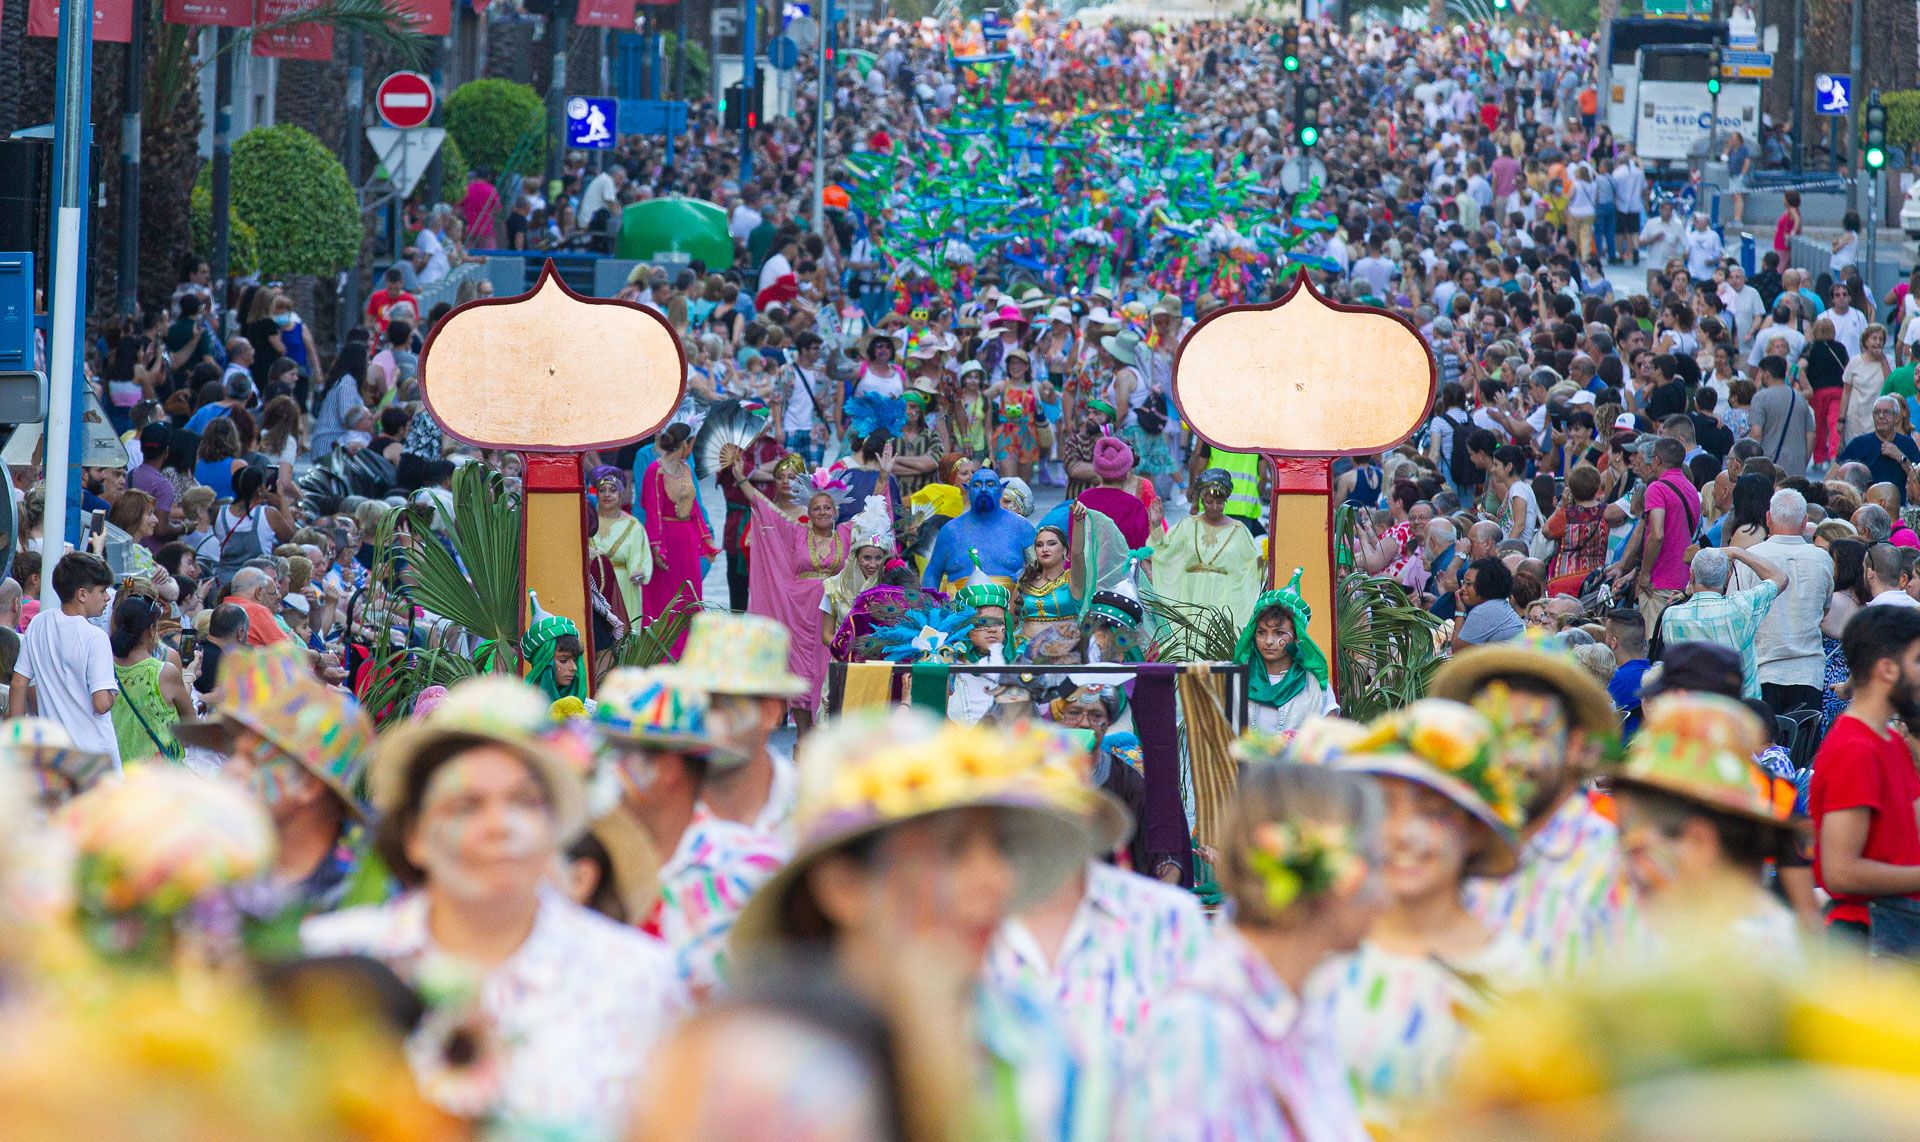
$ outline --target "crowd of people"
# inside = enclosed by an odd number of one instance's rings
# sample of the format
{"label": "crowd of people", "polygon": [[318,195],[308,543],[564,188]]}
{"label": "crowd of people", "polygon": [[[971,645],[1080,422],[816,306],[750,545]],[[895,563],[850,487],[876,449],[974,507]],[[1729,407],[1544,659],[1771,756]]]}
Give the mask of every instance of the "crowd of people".
{"label": "crowd of people", "polygon": [[[1908,983],[1854,964],[1920,959],[1920,791],[1909,731],[1920,717],[1920,538],[1904,512],[1920,471],[1920,281],[1874,297],[1854,266],[1810,279],[1782,245],[1751,276],[1596,117],[1595,41],[1551,28],[1340,29],[1242,18],[1174,26],[1082,23],[1029,4],[1004,26],[873,21],[834,80],[828,175],[863,187],[811,232],[809,106],[756,131],[755,178],[740,180],[736,137],[703,125],[674,151],[630,137],[603,171],[434,210],[335,348],[273,283],[222,296],[192,258],[166,310],[97,330],[88,372],[124,446],[85,455],[79,544],[60,543],[30,434],[8,446],[19,534],[0,593],[1,755],[30,780],[1,785],[0,1048],[0,1123],[18,1137],[112,1136],[164,1088],[184,1137],[1345,1139],[1382,1135],[1563,1137],[1568,1114],[1630,1137],[1650,1112],[1708,1115],[1722,1129],[1755,1107],[1714,1086],[1694,1102],[1635,1093],[1765,1062],[1769,1113],[1826,1113],[1820,1066],[1879,1071],[1885,1085],[1850,1087],[1853,1136],[1897,1137],[1916,1103]],[[450,305],[422,313],[417,291],[472,250],[611,226],[624,204],[669,193],[723,205],[736,243],[731,266],[641,266],[620,293],[671,324],[687,358],[686,396],[657,435],[585,456],[588,616],[550,615],[536,597],[511,641],[461,626],[490,607],[429,589],[434,570],[483,560],[462,515],[518,506],[525,458],[454,441],[423,400],[419,354]],[[1184,333],[1223,305],[1280,294],[1297,272],[1328,297],[1396,312],[1427,342],[1438,382],[1431,417],[1400,447],[1333,463],[1341,552],[1331,567],[1274,565],[1267,460],[1210,446],[1183,424],[1172,373]],[[1286,244],[1266,243],[1258,194],[1220,207],[1234,255],[1170,266],[1156,192],[1116,201],[1134,139],[1054,180],[1063,212],[1098,204],[1093,262],[990,249],[933,274],[903,187],[971,137],[942,127],[998,99],[1029,129],[1154,104],[1216,170],[1275,185],[1296,147],[1289,92],[1320,83],[1328,184],[1299,195]],[[1323,586],[1384,601],[1325,645],[1308,597]],[[1432,664],[1406,701],[1379,701],[1382,659]],[[46,1079],[47,1043],[91,1065],[87,1098]],[[1638,262],[1646,291],[1618,290],[1607,267]],[[1000,82],[968,59],[1006,53]]]}

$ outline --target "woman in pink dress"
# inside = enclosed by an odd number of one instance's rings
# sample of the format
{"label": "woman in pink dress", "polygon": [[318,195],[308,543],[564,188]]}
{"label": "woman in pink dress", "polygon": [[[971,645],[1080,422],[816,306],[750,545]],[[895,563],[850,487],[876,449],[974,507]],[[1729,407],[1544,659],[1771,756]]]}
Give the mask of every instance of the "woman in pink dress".
{"label": "woman in pink dress", "polygon": [[[695,478],[688,461],[692,446],[691,431],[685,423],[674,423],[661,433],[656,445],[656,459],[644,472],[641,483],[641,507],[645,514],[645,528],[654,559],[654,573],[642,588],[642,611],[645,624],[673,612],[698,610],[703,600],[702,560],[719,554],[698,502]],[[676,658],[683,648],[686,634],[683,629],[671,649]]]}
{"label": "woman in pink dress", "polygon": [[745,479],[744,458],[735,454],[730,462],[740,476],[751,504],[749,612],[779,621],[790,629],[788,671],[808,681],[809,690],[789,700],[797,731],[803,735],[811,729],[831,657],[822,635],[825,581],[841,572],[851,553],[851,523],[836,524],[839,502],[848,492],[843,484],[820,482],[824,474],[794,479],[807,482],[810,489],[797,493],[793,499],[805,502],[804,516],[796,521]]}

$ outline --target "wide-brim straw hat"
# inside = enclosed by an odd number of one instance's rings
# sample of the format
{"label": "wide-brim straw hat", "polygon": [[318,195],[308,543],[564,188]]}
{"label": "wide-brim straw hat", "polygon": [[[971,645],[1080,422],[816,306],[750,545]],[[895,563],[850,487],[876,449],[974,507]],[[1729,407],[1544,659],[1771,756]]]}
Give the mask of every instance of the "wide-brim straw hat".
{"label": "wide-brim straw hat", "polygon": [[1623,765],[1608,776],[1611,786],[1622,789],[1645,788],[1681,798],[1711,812],[1741,818],[1791,835],[1798,830],[1793,815],[1797,792],[1792,782],[1768,773],[1753,760],[1765,742],[1765,730],[1756,715],[1742,703],[1722,695],[1702,692],[1678,692],[1654,697],[1645,704],[1642,725],[1629,746]]}
{"label": "wide-brim straw hat", "polygon": [[1490,681],[1505,677],[1531,678],[1561,695],[1579,729],[1595,735],[1617,735],[1621,723],[1607,692],[1569,655],[1512,643],[1473,647],[1455,655],[1437,670],[1427,691],[1433,697],[1468,703]]}
{"label": "wide-brim straw hat", "polygon": [[852,843],[893,828],[955,810],[986,809],[995,813],[1003,850],[1019,877],[1012,910],[1017,911],[1042,899],[1099,850],[1086,796],[1040,774],[1045,752],[1037,736],[1013,735],[993,727],[946,723],[918,710],[897,708],[887,712],[858,714],[815,730],[803,746],[798,766],[801,784],[794,817],[795,848],[792,860],[757,890],[737,919],[730,937],[737,956],[745,960],[818,935],[797,929],[799,910],[808,896],[807,877],[818,862]]}
{"label": "wide-brim straw hat", "polygon": [[452,687],[444,700],[424,718],[390,728],[375,747],[368,782],[374,808],[383,815],[397,811],[405,802],[417,768],[476,746],[496,745],[520,757],[538,776],[549,797],[561,845],[571,843],[587,825],[587,795],[580,768],[568,758],[556,741],[557,728],[548,715],[550,703],[539,690],[514,677],[492,674],[466,679]]}
{"label": "wide-brim straw hat", "polygon": [[[113,758],[107,754],[78,748],[69,732],[59,722],[44,717],[21,717],[0,722],[0,763],[29,771],[43,796],[56,795],[59,799],[85,792],[113,771]],[[54,788],[49,781],[54,777],[67,784],[65,789]]]}
{"label": "wide-brim straw hat", "polygon": [[791,634],[785,625],[763,616],[704,610],[692,619],[683,652],[676,667],[680,683],[709,694],[796,697],[809,691],[811,683],[788,670]]}
{"label": "wide-brim straw hat", "polygon": [[353,695],[319,681],[308,666],[303,649],[291,639],[263,647],[244,647],[229,653],[221,661],[219,682],[209,702],[209,718],[176,724],[175,735],[181,742],[230,753],[234,724],[253,731],[328,787],[355,819],[365,820],[360,785],[374,741],[374,726]]}
{"label": "wide-brim straw hat", "polygon": [[1517,868],[1519,849],[1518,831],[1524,819],[1510,769],[1497,752],[1495,727],[1483,714],[1460,702],[1428,698],[1379,716],[1369,727],[1365,736],[1349,743],[1334,762],[1335,768],[1410,781],[1440,794],[1471,816],[1488,836],[1465,870],[1468,876],[1501,877]]}
{"label": "wide-brim straw hat", "polygon": [[706,760],[720,767],[744,762],[744,757],[716,741],[709,718],[708,694],[687,684],[681,672],[665,667],[648,668],[622,667],[610,671],[599,684],[591,720],[595,729],[609,741],[673,751]]}

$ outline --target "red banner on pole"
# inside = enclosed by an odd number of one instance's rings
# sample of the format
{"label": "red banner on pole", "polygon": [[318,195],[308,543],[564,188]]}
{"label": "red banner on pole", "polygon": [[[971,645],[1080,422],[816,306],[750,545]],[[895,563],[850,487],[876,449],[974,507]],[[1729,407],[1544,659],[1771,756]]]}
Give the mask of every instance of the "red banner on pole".
{"label": "red banner on pole", "polygon": [[[333,55],[333,28],[312,22],[272,29],[262,29],[254,34],[251,52],[254,56],[329,62]],[[255,24],[259,26],[282,20],[316,6],[319,0],[257,0]]]}
{"label": "red banner on pole", "polygon": [[579,0],[576,22],[577,26],[604,27],[617,30],[632,31],[635,23],[636,0]]}
{"label": "red banner on pole", "polygon": [[[132,36],[132,0],[93,0],[93,36],[96,41],[130,43]],[[27,24],[27,34],[34,37],[59,38],[59,0],[30,0]]]}
{"label": "red banner on pole", "polygon": [[251,0],[165,0],[163,17],[166,23],[191,26],[249,27],[253,22],[253,8]]}
{"label": "red banner on pole", "polygon": [[405,15],[412,31],[423,36],[446,36],[451,34],[451,0],[395,0],[394,7]]}

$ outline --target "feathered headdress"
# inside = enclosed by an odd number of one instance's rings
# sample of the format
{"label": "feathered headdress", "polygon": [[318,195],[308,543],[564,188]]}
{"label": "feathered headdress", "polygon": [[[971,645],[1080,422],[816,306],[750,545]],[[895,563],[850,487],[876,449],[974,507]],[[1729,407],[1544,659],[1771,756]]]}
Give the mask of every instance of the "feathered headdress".
{"label": "feathered headdress", "polygon": [[702,478],[710,478],[724,467],[719,455],[728,444],[745,451],[764,430],[770,414],[766,406],[758,402],[734,399],[717,403],[712,406],[694,439],[692,461],[696,474]]}
{"label": "feathered headdress", "polygon": [[934,607],[909,610],[897,624],[876,628],[863,644],[890,662],[913,662],[935,660],[949,661],[956,657],[974,624],[976,613],[972,607]]}
{"label": "feathered headdress", "polygon": [[831,498],[837,508],[850,501],[852,492],[850,486],[839,479],[835,473],[823,469],[807,473],[796,474],[791,477],[790,486],[794,503],[805,506],[814,495],[824,494]]}
{"label": "feathered headdress", "polygon": [[903,432],[906,419],[906,405],[904,399],[880,396],[872,393],[865,393],[848,400],[846,407],[850,433],[855,437],[865,437],[877,430],[884,430],[896,438]]}

